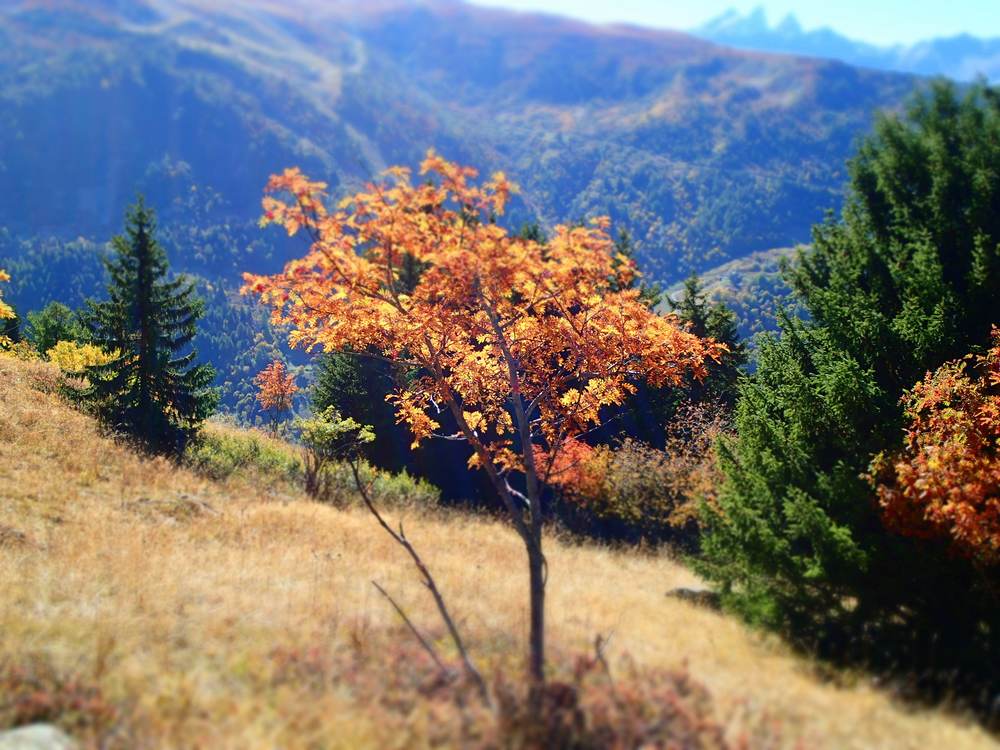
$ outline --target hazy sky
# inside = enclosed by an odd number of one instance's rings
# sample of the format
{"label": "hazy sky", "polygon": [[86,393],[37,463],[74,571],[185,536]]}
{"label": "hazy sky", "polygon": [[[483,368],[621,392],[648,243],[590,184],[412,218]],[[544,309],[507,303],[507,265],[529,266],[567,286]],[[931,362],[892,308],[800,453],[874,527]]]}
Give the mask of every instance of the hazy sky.
{"label": "hazy sky", "polygon": [[477,4],[501,6],[522,10],[538,10],[578,17],[597,22],[625,21],[642,25],[686,30],[697,26],[729,8],[747,11],[761,4],[765,7],[773,25],[791,11],[796,15],[806,29],[827,25],[853,38],[884,44],[915,41],[927,38],[967,32],[980,36],[1000,36],[1000,0],[826,0],[666,0],[474,0]]}

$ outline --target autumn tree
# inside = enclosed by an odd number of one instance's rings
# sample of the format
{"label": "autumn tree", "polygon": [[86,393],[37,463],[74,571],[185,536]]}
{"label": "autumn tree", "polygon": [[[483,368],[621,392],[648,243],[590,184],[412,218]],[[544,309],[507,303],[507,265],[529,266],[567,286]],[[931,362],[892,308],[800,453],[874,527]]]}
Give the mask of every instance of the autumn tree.
{"label": "autumn tree", "polygon": [[907,427],[903,451],[895,454],[880,454],[873,463],[873,474],[884,524],[891,530],[912,538],[942,541],[956,553],[984,567],[1000,563],[1000,379],[1000,330],[993,328],[993,346],[986,355],[949,362],[915,385],[905,396]]}
{"label": "autumn tree", "polygon": [[255,377],[255,383],[258,389],[257,400],[262,408],[270,417],[272,433],[277,434],[279,423],[282,415],[291,411],[293,406],[293,396],[299,390],[296,384],[294,375],[288,374],[284,363],[280,360],[276,359]]}
{"label": "autumn tree", "polygon": [[[305,230],[313,241],[307,254],[274,276],[247,275],[245,289],[273,308],[274,321],[291,327],[290,343],[333,353],[347,349],[374,354],[417,373],[391,395],[399,419],[412,430],[414,446],[438,434],[468,442],[471,466],[485,472],[526,550],[530,593],[529,673],[534,706],[538,707],[545,675],[544,614],[546,568],[542,537],[545,466],[553,466],[564,447],[600,423],[605,409],[620,405],[641,378],[658,385],[680,382],[689,373],[704,374],[706,358],[717,354],[714,346],[679,328],[673,319],[656,315],[628,283],[636,274],[633,263],[616,263],[605,218],[589,226],[557,227],[547,243],[511,235],[493,220],[502,213],[514,188],[502,173],[477,186],[475,170],[448,162],[431,152],[421,166],[422,181],[414,185],[406,168],[388,169],[386,179],[327,208],[325,184],[311,181],[295,168],[273,177],[268,184],[262,224],[282,226],[290,236]],[[402,287],[399,281],[408,255],[423,268],[412,288]]]}

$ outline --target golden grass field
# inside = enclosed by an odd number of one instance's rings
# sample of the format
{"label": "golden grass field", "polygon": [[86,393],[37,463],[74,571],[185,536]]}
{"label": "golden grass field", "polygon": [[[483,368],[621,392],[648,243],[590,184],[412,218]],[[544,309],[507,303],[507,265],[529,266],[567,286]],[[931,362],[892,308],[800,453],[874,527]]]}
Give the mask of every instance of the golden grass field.
{"label": "golden grass field", "polygon": [[[92,420],[32,384],[52,378],[44,365],[0,358],[0,663],[34,656],[98,685],[107,699],[128,709],[134,746],[194,748],[420,747],[437,719],[418,703],[390,718],[333,674],[329,684],[275,679],[274,652],[319,649],[365,652],[365,670],[393,669],[393,643],[410,638],[369,582],[374,579],[395,594],[422,628],[441,634],[431,603],[403,553],[359,510],[341,510],[309,502],[290,489],[266,489],[247,479],[215,484],[162,460],[145,459],[101,436]],[[734,619],[666,597],[669,588],[698,585],[692,573],[664,556],[616,551],[549,538],[549,638],[554,656],[590,651],[595,634],[614,633],[607,653],[614,674],[631,658],[640,669],[687,667],[713,693],[718,716],[734,735],[762,722],[780,731],[780,746],[810,748],[990,748],[997,744],[971,721],[940,711],[904,707],[860,678],[828,681],[779,643],[749,631]],[[520,542],[503,525],[459,514],[409,512],[407,533],[427,559],[465,632],[472,654],[487,675],[500,668],[516,674],[526,629],[526,579]]]}

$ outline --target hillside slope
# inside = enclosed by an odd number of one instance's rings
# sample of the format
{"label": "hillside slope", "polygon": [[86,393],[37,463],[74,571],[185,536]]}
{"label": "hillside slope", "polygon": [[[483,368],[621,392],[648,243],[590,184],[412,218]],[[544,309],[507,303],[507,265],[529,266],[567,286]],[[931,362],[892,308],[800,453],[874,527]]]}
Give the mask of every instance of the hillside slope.
{"label": "hillside slope", "polygon": [[[420,746],[449,723],[429,684],[430,670],[368,581],[381,581],[435,638],[442,638],[425,594],[404,557],[363,512],[315,505],[287,490],[262,489],[260,482],[215,483],[159,460],[143,459],[102,437],[88,418],[68,408],[51,390],[54,376],[45,366],[0,358],[0,684],[9,687],[26,668],[55,693],[87,697],[56,717],[84,737],[105,739],[110,746],[215,748]],[[590,649],[595,634],[614,634],[608,653],[614,675],[626,675],[633,659],[640,676],[682,664],[715,695],[714,713],[735,737],[764,724],[781,732],[780,746],[819,748],[983,748],[996,746],[980,730],[939,712],[908,711],[862,681],[822,682],[807,664],[728,618],[663,596],[672,587],[698,585],[690,573],[664,556],[611,551],[549,538],[551,639],[558,663]],[[424,551],[467,634],[471,651],[487,670],[518,674],[526,617],[521,552],[513,534],[497,523],[471,516],[408,513],[407,533]],[[0,721],[12,715],[0,696]],[[75,684],[50,676],[77,674]]]}
{"label": "hillside slope", "polygon": [[[808,227],[839,203],[844,163],[857,136],[866,130],[877,107],[894,107],[916,84],[911,77],[851,68],[841,63],[730,50],[683,34],[626,27],[596,27],[559,18],[490,10],[447,0],[326,3],[310,0],[281,4],[257,0],[221,4],[192,0],[147,0],[135,3],[21,0],[0,9],[0,36],[6,52],[0,63],[0,195],[0,224],[18,235],[43,232],[100,237],[117,226],[123,205],[141,188],[161,207],[176,207],[179,220],[202,210],[198,223],[256,216],[260,189],[270,172],[296,162],[337,187],[355,185],[392,163],[414,164],[430,146],[457,160],[510,172],[525,190],[514,220],[537,218],[547,224],[608,212],[639,239],[648,270],[665,279],[753,251],[808,240]],[[190,196],[192,185],[211,192],[210,207]]]}
{"label": "hillside slope", "polygon": [[9,298],[23,314],[56,300],[74,307],[104,291],[100,256],[138,190],[159,212],[162,239],[174,270],[197,275],[210,312],[196,344],[218,370],[225,408],[247,419],[255,409],[248,383],[281,345],[260,316],[235,294],[242,271],[273,272],[302,247],[257,228],[261,191],[269,175],[293,164],[330,183],[335,194],[357,187],[392,163],[415,165],[432,146],[453,160],[510,173],[523,189],[505,220],[513,229],[535,219],[547,226],[607,213],[635,238],[641,266],[649,276],[669,283],[748,253],[808,240],[811,225],[840,203],[846,160],[878,108],[896,106],[917,83],[907,76],[860,70],[839,63],[730,50],[680,33],[588,25],[560,18],[485,9],[451,0],[384,0],[380,3],[248,0],[220,3],[204,0],[20,0],[0,4],[0,262],[13,275]]}

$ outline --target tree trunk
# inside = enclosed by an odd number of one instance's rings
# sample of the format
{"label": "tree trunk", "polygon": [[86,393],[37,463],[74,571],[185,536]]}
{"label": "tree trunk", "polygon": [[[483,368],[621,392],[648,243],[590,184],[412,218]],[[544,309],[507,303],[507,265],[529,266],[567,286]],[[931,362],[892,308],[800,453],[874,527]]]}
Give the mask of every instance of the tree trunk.
{"label": "tree trunk", "polygon": [[530,599],[529,671],[530,678],[532,683],[530,697],[532,708],[537,714],[541,709],[541,702],[545,679],[545,613],[545,559],[542,553],[540,533],[533,533],[532,543],[528,548]]}

